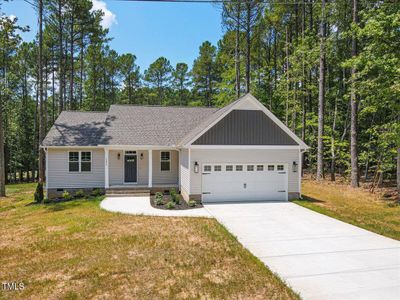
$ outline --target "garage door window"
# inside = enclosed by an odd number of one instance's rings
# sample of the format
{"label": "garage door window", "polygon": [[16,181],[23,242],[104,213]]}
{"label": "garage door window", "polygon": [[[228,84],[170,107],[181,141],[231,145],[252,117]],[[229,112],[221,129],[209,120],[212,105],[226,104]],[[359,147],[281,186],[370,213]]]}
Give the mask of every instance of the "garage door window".
{"label": "garage door window", "polygon": [[215,165],[214,167],[214,171],[218,171],[217,172],[222,170],[222,169],[221,165]]}
{"label": "garage door window", "polygon": [[247,171],[254,171],[254,165],[248,165],[247,167]]}
{"label": "garage door window", "polygon": [[243,171],[243,166],[241,165],[236,165],[236,169],[235,167],[236,171]]}
{"label": "garage door window", "polygon": [[209,165],[205,165],[204,168],[204,172],[211,172],[211,166]]}
{"label": "garage door window", "polygon": [[268,171],[274,171],[274,165],[268,165]]}
{"label": "garage door window", "polygon": [[264,170],[264,166],[262,165],[257,165],[257,171],[263,171]]}
{"label": "garage door window", "polygon": [[226,165],[226,171],[233,171],[233,166],[231,165]]}
{"label": "garage door window", "polygon": [[283,171],[284,169],[284,165],[278,165],[277,168],[278,171]]}

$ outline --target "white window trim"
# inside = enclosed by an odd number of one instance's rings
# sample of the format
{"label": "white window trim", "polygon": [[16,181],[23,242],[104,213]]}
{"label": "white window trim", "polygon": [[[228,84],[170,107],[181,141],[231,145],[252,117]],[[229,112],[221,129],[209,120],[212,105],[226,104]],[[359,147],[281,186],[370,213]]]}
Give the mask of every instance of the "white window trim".
{"label": "white window trim", "polygon": [[[160,150],[160,172],[171,172],[171,151],[166,151],[162,150],[161,152]],[[169,164],[169,170],[162,170],[161,166],[162,164],[162,162],[168,162]],[[162,153],[165,153],[163,152],[168,152],[169,154],[169,159],[167,160],[162,160]]]}
{"label": "white window trim", "polygon": [[[68,151],[67,161],[68,163],[68,173],[74,174],[81,173],[88,174],[92,173],[93,159],[93,154],[91,150],[72,150]],[[83,171],[81,170],[82,156],[82,152],[90,152],[90,163],[91,164],[90,171]],[[69,169],[70,157],[70,153],[75,153],[73,152],[78,152],[78,171],[70,171]],[[89,161],[85,161],[85,162],[89,162]]]}

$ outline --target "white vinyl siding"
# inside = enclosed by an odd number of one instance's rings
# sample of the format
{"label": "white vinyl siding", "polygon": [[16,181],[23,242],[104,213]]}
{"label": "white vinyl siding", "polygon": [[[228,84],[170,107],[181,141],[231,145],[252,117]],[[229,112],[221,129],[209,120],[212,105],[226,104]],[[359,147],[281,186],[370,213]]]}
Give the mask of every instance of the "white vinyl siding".
{"label": "white vinyl siding", "polygon": [[[96,148],[85,150],[71,148],[67,149],[48,149],[48,169],[47,188],[85,188],[104,187],[104,153],[103,149],[96,149]],[[86,152],[91,151],[91,172],[69,172],[69,152],[78,152],[80,151]]]}
{"label": "white vinyl siding", "polygon": [[[196,160],[199,163],[202,171],[204,163],[222,163],[239,165],[243,165],[243,173],[246,169],[246,164],[252,164],[257,165],[257,163],[268,165],[269,162],[275,165],[280,163],[288,165],[288,192],[299,192],[299,176],[298,172],[292,172],[292,165],[293,161],[299,163],[299,150],[295,149],[286,150],[280,149],[219,149],[191,149],[191,164],[193,165]],[[195,173],[191,169],[190,180],[191,185],[190,194],[201,194],[202,175],[201,172]]]}
{"label": "white vinyl siding", "polygon": [[179,155],[178,151],[174,150],[169,151],[170,153],[170,171],[161,171],[161,151],[157,150],[153,150],[153,185],[162,184],[178,184],[178,155]]}

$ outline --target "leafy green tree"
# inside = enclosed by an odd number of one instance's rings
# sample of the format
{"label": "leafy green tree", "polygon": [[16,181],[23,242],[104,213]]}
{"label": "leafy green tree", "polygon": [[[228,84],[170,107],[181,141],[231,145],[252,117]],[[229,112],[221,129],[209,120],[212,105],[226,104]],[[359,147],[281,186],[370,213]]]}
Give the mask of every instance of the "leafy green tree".
{"label": "leafy green tree", "polygon": [[161,57],[151,64],[147,70],[145,70],[144,77],[145,81],[147,81],[150,87],[156,88],[157,92],[157,98],[156,103],[159,104],[163,103],[165,95],[165,89],[170,86],[172,67],[168,59]]}
{"label": "leafy green tree", "polygon": [[180,105],[186,104],[185,97],[185,96],[189,82],[189,74],[188,69],[189,71],[188,65],[185,63],[177,63],[176,67],[175,68],[172,73],[173,79],[173,85],[176,90],[177,90],[179,102],[177,103]]}
{"label": "leafy green tree", "polygon": [[139,66],[137,66],[135,62],[136,60],[136,56],[132,54],[122,54],[119,58],[119,62],[120,70],[123,80],[122,100],[125,104],[127,98],[127,103],[131,104],[134,103],[135,95],[140,85],[140,71]]}

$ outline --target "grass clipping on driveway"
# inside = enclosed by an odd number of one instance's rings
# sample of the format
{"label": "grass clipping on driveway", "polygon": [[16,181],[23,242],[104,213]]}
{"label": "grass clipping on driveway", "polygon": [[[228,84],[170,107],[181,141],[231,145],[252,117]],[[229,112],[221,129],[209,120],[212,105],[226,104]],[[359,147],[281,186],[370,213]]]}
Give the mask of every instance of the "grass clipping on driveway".
{"label": "grass clipping on driveway", "polygon": [[400,205],[392,200],[382,200],[379,194],[372,194],[362,189],[353,189],[347,185],[325,181],[319,182],[311,180],[303,180],[302,192],[305,200],[295,200],[294,202],[302,206],[343,221],[377,233],[395,239],[400,240]]}
{"label": "grass clipping on driveway", "polygon": [[35,185],[25,185],[8,186],[9,197],[0,199],[1,238],[0,245],[1,282],[24,282],[25,289],[21,291],[0,291],[0,298],[28,298],[32,299],[65,298],[96,298],[185,299],[190,298],[241,299],[294,299],[298,298],[286,285],[245,249],[220,225],[214,219],[192,218],[169,218],[133,216],[107,212],[99,209],[99,198],[88,200],[78,200],[56,204],[30,205]]}

